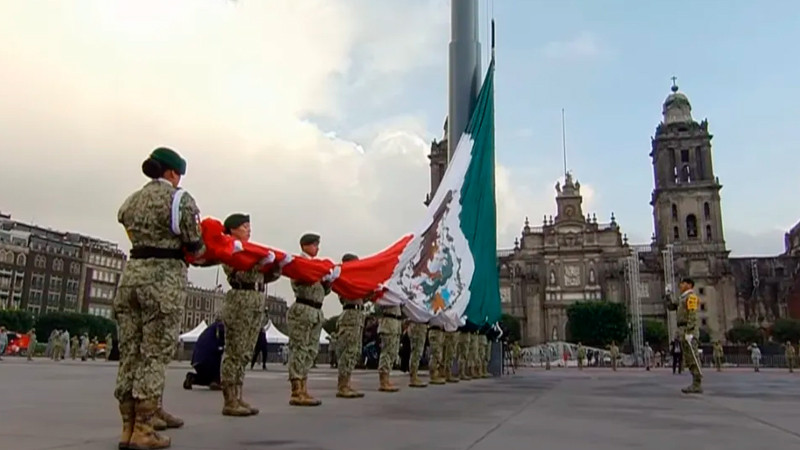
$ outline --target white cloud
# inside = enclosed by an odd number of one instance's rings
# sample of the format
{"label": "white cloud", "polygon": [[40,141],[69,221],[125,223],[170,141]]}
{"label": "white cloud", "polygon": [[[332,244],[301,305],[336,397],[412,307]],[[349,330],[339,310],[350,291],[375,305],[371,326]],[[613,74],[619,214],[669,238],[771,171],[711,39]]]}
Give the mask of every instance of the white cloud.
{"label": "white cloud", "polygon": [[603,49],[599,41],[593,34],[587,32],[583,32],[571,39],[562,41],[553,41],[546,44],[543,49],[544,55],[550,58],[562,60],[579,60],[592,59],[602,55]]}

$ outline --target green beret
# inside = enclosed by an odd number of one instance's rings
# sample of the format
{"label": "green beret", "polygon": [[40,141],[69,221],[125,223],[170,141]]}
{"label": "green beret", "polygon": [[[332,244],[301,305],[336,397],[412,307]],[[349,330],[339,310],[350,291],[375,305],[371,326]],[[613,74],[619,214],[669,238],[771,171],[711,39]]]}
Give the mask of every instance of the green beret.
{"label": "green beret", "polygon": [[318,244],[320,241],[320,236],[316,234],[312,233],[305,233],[300,239],[300,245],[303,246],[307,245]]}
{"label": "green beret", "polygon": [[342,263],[350,261],[357,260],[359,259],[357,255],[351,253],[347,253],[342,256]]}
{"label": "green beret", "polygon": [[165,147],[159,147],[150,154],[150,158],[162,164],[165,168],[174,170],[181,175],[185,175],[186,171],[186,161],[175,151]]}
{"label": "green beret", "polygon": [[240,213],[235,213],[228,216],[225,220],[223,224],[227,232],[233,229],[237,228],[246,223],[250,223],[250,219],[249,215],[244,214]]}

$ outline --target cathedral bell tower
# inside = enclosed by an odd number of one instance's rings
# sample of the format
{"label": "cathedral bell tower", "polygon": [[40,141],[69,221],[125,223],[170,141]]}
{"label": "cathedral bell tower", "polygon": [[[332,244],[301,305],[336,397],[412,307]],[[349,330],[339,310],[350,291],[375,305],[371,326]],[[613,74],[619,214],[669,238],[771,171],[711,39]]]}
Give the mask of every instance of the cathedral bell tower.
{"label": "cathedral bell tower", "polygon": [[692,118],[691,105],[687,96],[680,92],[673,76],[673,86],[663,105],[663,121],[657,126],[655,137],[651,138],[652,150],[650,154],[654,169],[654,187],[651,200],[653,210],[656,240],[659,247],[663,249],[668,244],[676,244],[685,253],[727,253],[724,240],[720,196],[721,184],[714,174],[711,147],[712,136],[708,131],[707,119],[699,123]]}
{"label": "cathedral bell tower", "polygon": [[567,172],[565,176],[564,185],[556,184],[557,195],[556,199],[557,205],[557,215],[555,219],[555,223],[559,223],[569,221],[576,221],[581,223],[585,221],[582,210],[582,197],[580,191],[580,183],[576,181],[573,182],[572,174]]}

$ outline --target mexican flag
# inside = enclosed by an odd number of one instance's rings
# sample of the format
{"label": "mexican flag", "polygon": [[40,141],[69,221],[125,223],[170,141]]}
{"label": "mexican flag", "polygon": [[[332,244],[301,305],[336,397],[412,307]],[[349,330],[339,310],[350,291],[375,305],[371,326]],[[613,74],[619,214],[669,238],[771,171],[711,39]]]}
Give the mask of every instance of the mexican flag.
{"label": "mexican flag", "polygon": [[501,313],[496,255],[496,220],[493,77],[494,65],[493,59],[489,67],[468,127],[460,139],[452,158],[424,219],[402,251],[390,279],[383,283],[385,291],[376,303],[384,305],[404,305],[412,319],[454,330],[468,322],[476,326],[498,322]]}
{"label": "mexican flag", "polygon": [[430,323],[452,331],[468,323],[477,327],[495,324],[500,318],[499,284],[496,262],[496,224],[493,79],[494,63],[492,59],[469,124],[459,141],[451,161],[425,216],[414,233],[408,234],[382,251],[355,261],[340,263],[325,258],[309,259],[274,248],[252,242],[241,242],[226,234],[220,220],[205,218],[200,225],[207,251],[198,261],[187,255],[187,262],[198,265],[225,263],[239,270],[248,270],[258,264],[265,273],[275,269],[276,264],[284,276],[305,283],[320,281],[329,284],[334,292],[346,299],[368,298],[382,305],[403,305],[412,320]]}

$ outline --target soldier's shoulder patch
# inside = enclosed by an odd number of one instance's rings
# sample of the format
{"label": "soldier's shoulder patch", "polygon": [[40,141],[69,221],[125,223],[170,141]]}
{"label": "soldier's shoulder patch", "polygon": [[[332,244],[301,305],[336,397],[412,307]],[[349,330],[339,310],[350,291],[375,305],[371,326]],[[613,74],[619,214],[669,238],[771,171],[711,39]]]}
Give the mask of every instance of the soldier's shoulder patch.
{"label": "soldier's shoulder patch", "polygon": [[686,300],[687,304],[687,309],[690,311],[696,311],[698,308],[699,301],[697,296],[693,294],[690,294]]}

